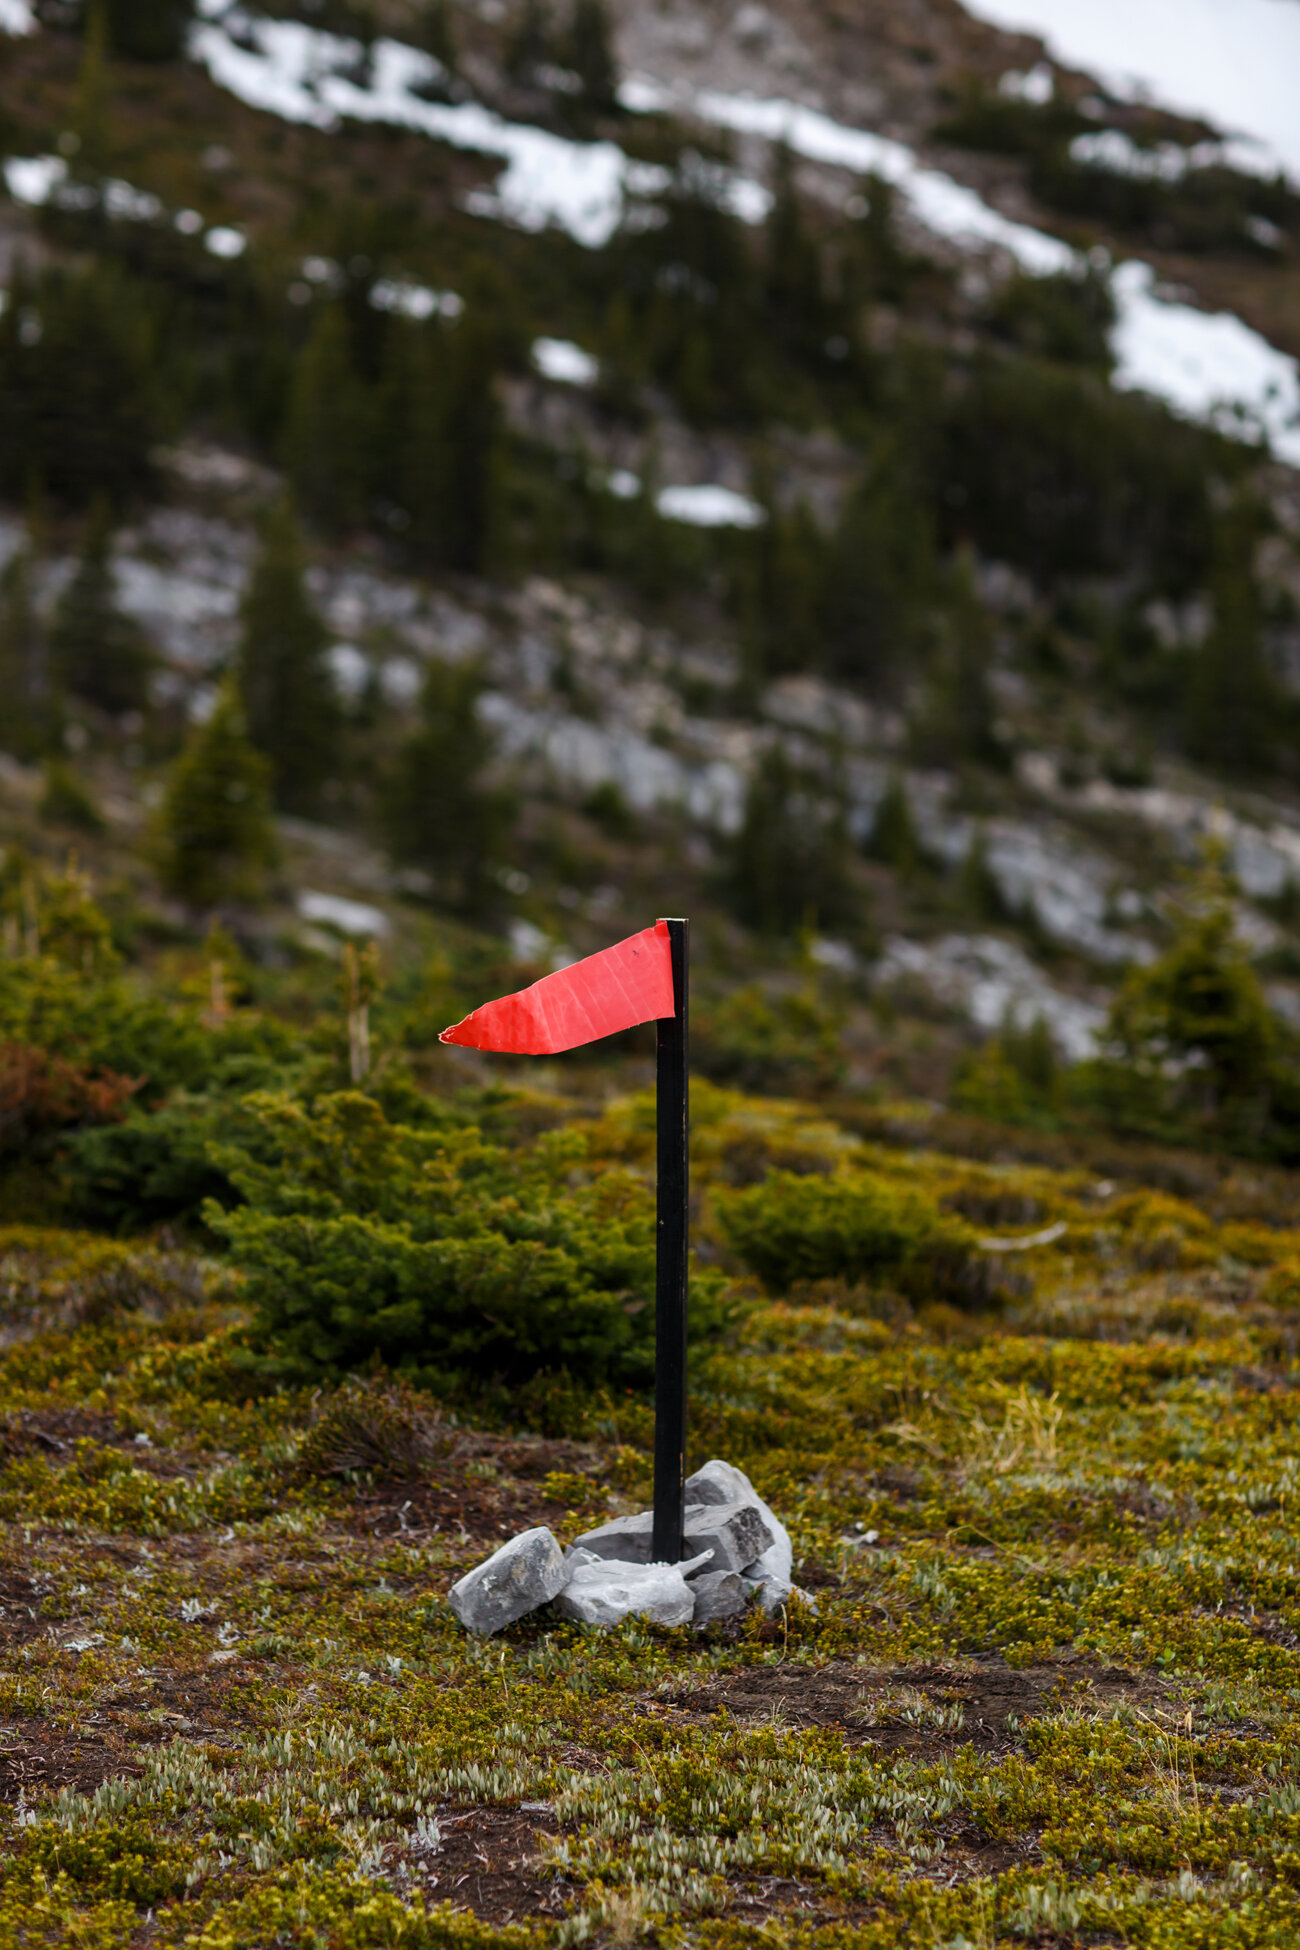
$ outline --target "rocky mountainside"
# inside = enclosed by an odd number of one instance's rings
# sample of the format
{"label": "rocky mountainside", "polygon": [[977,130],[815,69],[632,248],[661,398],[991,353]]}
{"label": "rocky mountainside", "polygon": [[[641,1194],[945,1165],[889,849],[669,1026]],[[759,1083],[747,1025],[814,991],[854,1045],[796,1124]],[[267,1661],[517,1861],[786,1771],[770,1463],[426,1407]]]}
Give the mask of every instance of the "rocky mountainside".
{"label": "rocky mountainside", "polygon": [[[1166,952],[1179,876],[1217,845],[1239,936],[1279,1022],[1300,1027],[1300,803],[1296,743],[1300,650],[1300,194],[1266,145],[1186,104],[1142,97],[946,0],[633,5],[201,5],[163,47],[137,43],[130,9],[10,3],[2,9],[0,437],[4,838],[53,857],[75,838],[145,964],[167,938],[201,939],[214,909],[267,964],[337,954],[340,934],[383,936],[397,963],[502,940],[527,968],[593,949],[664,908],[698,914],[708,1057],[721,1076],[944,1097],[987,1037],[1018,1051],[1039,1025],[1067,1064],[1095,1056],[1123,974]],[[281,863],[253,900],[242,883],[201,902],[159,873],[157,827],[174,767],[234,682],[273,771]],[[255,702],[296,600],[314,620],[302,657],[330,724],[308,761],[296,698],[263,723]],[[249,580],[286,487],[305,552],[302,588],[255,614]]]}

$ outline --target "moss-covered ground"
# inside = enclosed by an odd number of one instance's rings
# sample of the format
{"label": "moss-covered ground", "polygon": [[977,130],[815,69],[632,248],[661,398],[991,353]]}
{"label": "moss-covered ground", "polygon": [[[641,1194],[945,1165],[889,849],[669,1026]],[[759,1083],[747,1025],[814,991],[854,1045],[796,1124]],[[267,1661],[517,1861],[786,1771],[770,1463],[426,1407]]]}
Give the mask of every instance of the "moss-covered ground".
{"label": "moss-covered ground", "polygon": [[[778,1164],[813,1176],[846,1160],[933,1200],[977,1235],[986,1273],[969,1309],[826,1279],[776,1300],[736,1277],[743,1304],[729,1344],[700,1356],[692,1380],[692,1459],[720,1454],[745,1467],[792,1528],[805,1603],[696,1636],[633,1624],[602,1634],[539,1613],[490,1642],[468,1640],[444,1602],[449,1582],[516,1527],[545,1520],[564,1538],[648,1494],[649,1408],[639,1396],[534,1394],[533,1435],[468,1402],[455,1411],[380,1374],[327,1389],[250,1393],[243,1305],[232,1274],[197,1257],[73,1234],[11,1228],[0,1239],[4,1463],[0,1476],[2,1944],[261,1946],[623,1943],[1044,1944],[1292,1945],[1300,1916],[1300,1575],[1295,1532],[1299,1234],[1263,1226],[1249,1173],[1220,1174],[1202,1206],[1130,1181],[873,1146],[797,1107],[706,1092],[696,1122],[699,1247],[728,1268],[716,1196]],[[648,1167],[644,1105],[610,1109],[589,1139],[625,1166]]]}

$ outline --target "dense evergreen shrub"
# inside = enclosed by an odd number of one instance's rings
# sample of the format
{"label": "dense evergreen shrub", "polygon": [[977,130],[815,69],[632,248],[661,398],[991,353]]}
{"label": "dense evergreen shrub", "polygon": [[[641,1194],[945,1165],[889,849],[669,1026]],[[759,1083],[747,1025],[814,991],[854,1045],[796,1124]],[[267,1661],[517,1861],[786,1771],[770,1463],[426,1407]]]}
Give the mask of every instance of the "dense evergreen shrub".
{"label": "dense evergreen shrub", "polygon": [[827,1176],[774,1171],[761,1183],[741,1191],[715,1193],[717,1214],[723,1233],[740,1258],[775,1292],[785,1293],[796,1280],[882,1281],[922,1294],[950,1298],[972,1290],[973,1231],[944,1213],[925,1191],[858,1169]]}
{"label": "dense evergreen shrub", "polygon": [[[247,1202],[232,1212],[209,1205],[206,1217],[244,1270],[269,1359],[303,1375],[344,1371],[374,1360],[438,1387],[457,1374],[520,1382],[542,1369],[566,1369],[575,1379],[645,1384],[653,1372],[654,1223],[652,1198],[645,1184],[619,1168],[599,1168],[580,1133],[549,1134],[513,1154],[487,1143],[475,1129],[414,1130],[389,1123],[375,1101],[354,1092],[323,1097],[309,1110],[273,1094],[249,1101],[261,1124],[257,1147],[217,1146],[213,1155]],[[693,1282],[693,1332],[706,1336],[720,1324],[716,1280],[704,1275]]]}

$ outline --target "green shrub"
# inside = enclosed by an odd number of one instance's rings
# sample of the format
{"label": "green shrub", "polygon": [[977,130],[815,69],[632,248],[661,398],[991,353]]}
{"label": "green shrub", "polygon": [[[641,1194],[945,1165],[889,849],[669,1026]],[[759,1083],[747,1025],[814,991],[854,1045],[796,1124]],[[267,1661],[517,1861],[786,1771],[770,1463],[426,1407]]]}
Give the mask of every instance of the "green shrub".
{"label": "green shrub", "polygon": [[[442,1389],[457,1374],[515,1383],[546,1369],[565,1369],[582,1381],[648,1382],[653,1372],[654,1221],[650,1190],[630,1173],[590,1163],[582,1133],[552,1133],[513,1153],[485,1143],[477,1130],[415,1130],[389,1123],[375,1101],[351,1091],[323,1097],[309,1110],[270,1093],[248,1100],[259,1134],[246,1145],[214,1146],[213,1157],[248,1202],[235,1212],[210,1204],[204,1214],[245,1270],[268,1358],[304,1376],[344,1371],[374,1360]],[[719,1322],[716,1277],[694,1281],[694,1330],[707,1332]]]}
{"label": "green shrub", "polygon": [[717,1193],[718,1216],[724,1235],[743,1261],[774,1291],[785,1293],[795,1281],[838,1279],[853,1281],[881,1279],[908,1290],[959,1294],[971,1288],[973,1231],[942,1213],[935,1201],[922,1191],[861,1170],[827,1176],[772,1172],[763,1183],[742,1191]]}
{"label": "green shrub", "polygon": [[843,1079],[845,1064],[841,1047],[844,1014],[823,1002],[812,985],[788,994],[768,995],[758,983],[734,990],[718,1004],[693,1011],[693,1050],[696,1067],[708,1077],[749,1090],[804,1094],[833,1086]]}

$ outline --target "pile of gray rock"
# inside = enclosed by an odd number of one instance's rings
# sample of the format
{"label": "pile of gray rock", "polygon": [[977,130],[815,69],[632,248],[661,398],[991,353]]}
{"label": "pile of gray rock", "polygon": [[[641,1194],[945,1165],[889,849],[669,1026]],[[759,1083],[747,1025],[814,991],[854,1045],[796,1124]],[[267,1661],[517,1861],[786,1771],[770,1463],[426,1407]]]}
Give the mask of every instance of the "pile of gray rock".
{"label": "pile of gray rock", "polygon": [[455,1615],[470,1632],[488,1636],[550,1601],[566,1619],[611,1625],[634,1613],[666,1625],[694,1624],[697,1628],[742,1613],[753,1600],[770,1613],[778,1611],[794,1592],[792,1546],[786,1529],[740,1469],[713,1459],[686,1481],[684,1540],[686,1555],[679,1564],[651,1563],[652,1512],[645,1511],[612,1520],[581,1536],[564,1552],[550,1530],[541,1525],[517,1535],[457,1582],[447,1596]]}

